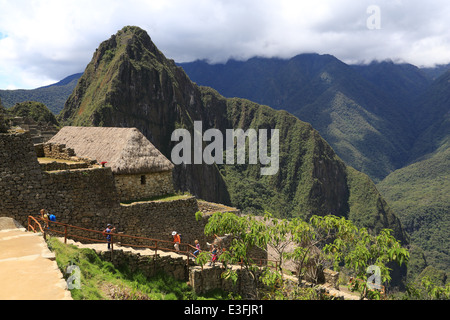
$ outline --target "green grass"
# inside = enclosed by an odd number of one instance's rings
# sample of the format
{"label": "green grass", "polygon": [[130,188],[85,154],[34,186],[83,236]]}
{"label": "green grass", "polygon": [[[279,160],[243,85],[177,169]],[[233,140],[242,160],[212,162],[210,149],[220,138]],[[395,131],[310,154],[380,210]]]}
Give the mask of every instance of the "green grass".
{"label": "green grass", "polygon": [[149,278],[141,273],[132,273],[125,268],[121,269],[117,268],[111,263],[103,260],[92,249],[81,249],[73,245],[68,245],[64,244],[55,238],[49,238],[47,243],[50,249],[55,253],[57,265],[63,274],[66,280],[70,275],[66,274],[66,270],[69,265],[73,264],[79,267],[81,272],[81,284],[80,289],[75,289],[71,290],[73,300],[206,300],[219,300],[228,299],[228,294],[220,290],[216,290],[201,296],[197,296],[188,285],[185,281],[180,281],[163,273],[161,273],[153,277]]}
{"label": "green grass", "polygon": [[127,205],[140,202],[159,201],[171,201],[189,198],[190,197],[192,197],[192,195],[185,193],[187,194],[172,194],[160,196],[153,197],[142,199],[131,201],[120,202],[122,203],[120,204]]}

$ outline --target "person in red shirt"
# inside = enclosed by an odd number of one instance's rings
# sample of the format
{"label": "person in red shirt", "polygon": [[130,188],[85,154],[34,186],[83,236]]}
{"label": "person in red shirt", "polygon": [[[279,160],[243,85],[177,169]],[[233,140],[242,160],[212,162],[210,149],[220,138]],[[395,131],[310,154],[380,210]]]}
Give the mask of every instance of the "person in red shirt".
{"label": "person in red shirt", "polygon": [[181,250],[179,248],[179,246],[181,242],[181,241],[180,237],[176,231],[173,231],[172,233],[174,245],[174,246],[177,251]]}

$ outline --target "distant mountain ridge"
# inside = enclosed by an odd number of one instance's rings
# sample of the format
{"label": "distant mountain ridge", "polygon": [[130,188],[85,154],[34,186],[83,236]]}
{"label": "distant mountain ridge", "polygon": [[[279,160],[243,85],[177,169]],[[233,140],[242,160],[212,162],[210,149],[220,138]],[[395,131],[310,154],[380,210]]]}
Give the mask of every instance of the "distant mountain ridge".
{"label": "distant mountain ridge", "polygon": [[312,124],[347,163],[371,176],[374,180],[379,181],[393,171],[405,165],[411,148],[419,134],[416,130],[411,113],[412,106],[419,97],[433,83],[430,74],[414,66],[407,64],[395,64],[391,62],[374,62],[368,65],[347,65],[331,55],[302,54],[289,59],[254,58],[246,61],[229,61],[225,64],[209,64],[204,61],[179,64],[196,84],[213,87],[226,97],[241,97],[279,109],[283,109]]}
{"label": "distant mountain ridge", "polygon": [[34,89],[0,90],[0,97],[2,100],[5,107],[9,109],[15,105],[15,104],[30,101],[39,102],[45,104],[52,113],[56,116],[61,111],[68,97],[72,92],[76,85],[79,78],[81,77],[82,73],[76,73],[78,74],[71,75],[56,83],[51,85],[41,87]]}

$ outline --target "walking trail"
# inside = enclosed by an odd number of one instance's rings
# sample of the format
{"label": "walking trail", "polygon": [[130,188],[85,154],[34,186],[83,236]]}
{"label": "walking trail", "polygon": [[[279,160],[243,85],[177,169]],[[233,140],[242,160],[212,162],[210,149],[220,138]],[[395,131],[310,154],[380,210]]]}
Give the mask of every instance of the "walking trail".
{"label": "walking trail", "polygon": [[37,233],[26,232],[26,229],[19,225],[11,218],[0,217],[0,300],[72,300],[71,295],[63,276],[56,263],[54,254],[50,251],[42,235]]}

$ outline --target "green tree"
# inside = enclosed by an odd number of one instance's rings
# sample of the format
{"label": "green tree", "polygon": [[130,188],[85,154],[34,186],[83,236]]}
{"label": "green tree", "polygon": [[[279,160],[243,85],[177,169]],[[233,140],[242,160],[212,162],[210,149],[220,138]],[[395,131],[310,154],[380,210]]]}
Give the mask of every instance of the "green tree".
{"label": "green tree", "polygon": [[[254,216],[239,216],[233,213],[223,213],[217,212],[211,217],[205,227],[205,235],[216,235],[232,234],[232,239],[228,249],[220,255],[220,261],[226,264],[241,264],[245,272],[249,274],[253,283],[254,292],[248,294],[257,299],[261,298],[258,290],[259,282],[258,268],[251,256],[252,249],[267,247],[268,236],[265,231],[266,227],[264,221],[256,220]],[[226,269],[222,276],[227,279],[232,279],[235,283],[237,279],[237,273],[231,269]]]}
{"label": "green tree", "polygon": [[434,282],[430,277],[426,276],[427,277],[423,277],[420,283],[410,283],[407,287],[406,295],[410,299],[427,300],[450,300],[450,282],[445,285],[439,285]]}
{"label": "green tree", "polygon": [[331,215],[326,216],[312,216],[308,222],[297,219],[292,220],[290,226],[291,232],[294,236],[295,249],[291,252],[284,255],[295,262],[297,266],[297,273],[299,284],[306,278],[309,281],[318,282],[318,272],[325,267],[330,267],[335,262],[336,267],[347,247],[352,240],[357,228],[348,220]]}
{"label": "green tree", "polygon": [[381,230],[378,235],[371,235],[367,229],[361,228],[355,233],[355,237],[353,241],[349,243],[350,250],[346,251],[342,251],[338,261],[344,261],[347,268],[353,271],[356,278],[364,281],[358,284],[361,290],[361,298],[365,298],[368,293],[367,289],[373,288],[372,279],[379,280],[375,282],[375,288],[379,287],[382,283],[387,284],[391,281],[390,273],[391,269],[386,265],[390,262],[395,262],[401,265],[408,262],[409,258],[409,253],[407,249],[401,247],[400,242],[391,234],[392,230],[386,229]]}
{"label": "green tree", "polygon": [[[284,258],[296,262],[298,281],[300,285],[305,277],[310,281],[317,282],[319,271],[325,267],[333,267],[338,270],[342,265],[352,272],[354,277],[361,280],[361,298],[367,297],[368,289],[374,287],[371,280],[376,279],[375,284],[388,283],[391,279],[389,274],[391,269],[385,265],[390,262],[407,263],[409,254],[392,235],[390,230],[384,229],[377,235],[373,235],[365,228],[358,229],[351,221],[331,215],[325,216],[314,216],[307,222],[300,219],[284,220],[273,219],[269,214],[262,219],[258,219],[253,216],[240,216],[230,213],[215,213],[209,220],[205,228],[205,234],[209,235],[218,234],[231,234],[232,238],[230,247],[222,257],[222,261],[231,264],[242,263],[243,268],[251,275],[254,283],[254,297],[261,298],[264,294],[264,290],[259,289],[261,284],[265,285],[271,297],[293,297],[289,294],[274,294],[277,288],[285,288],[281,266]],[[278,267],[274,271],[267,267],[261,271],[254,262],[250,253],[256,248],[266,251],[268,246],[272,247],[279,254]],[[222,276],[236,280],[236,272],[231,269],[227,269]],[[293,245],[293,249],[287,252],[288,245]],[[375,274],[367,274],[375,270]]]}

